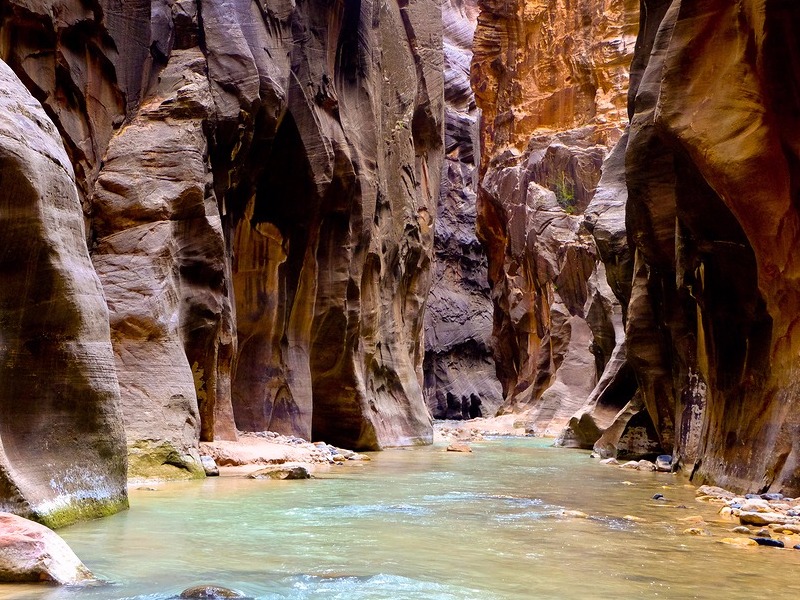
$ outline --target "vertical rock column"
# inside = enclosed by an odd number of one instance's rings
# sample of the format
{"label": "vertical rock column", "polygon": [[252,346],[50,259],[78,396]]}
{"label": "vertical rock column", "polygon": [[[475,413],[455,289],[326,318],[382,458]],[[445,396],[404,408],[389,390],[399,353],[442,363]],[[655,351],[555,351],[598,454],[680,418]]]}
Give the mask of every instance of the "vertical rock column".
{"label": "vertical rock column", "polygon": [[86,246],[82,212],[72,168],[56,128],[40,106],[5,63],[0,62],[0,271],[3,275],[0,300],[0,510],[14,512],[57,528],[81,518],[101,517],[127,507],[124,438],[121,422],[120,399],[108,327],[108,313],[100,284],[93,269]]}
{"label": "vertical rock column", "polygon": [[[492,307],[488,282],[486,256],[475,234],[477,170],[479,155],[478,132],[478,111],[469,81],[473,35],[477,22],[477,0],[447,0],[442,7],[445,66],[445,158],[436,217],[434,246],[435,250],[434,273],[425,319],[425,392],[428,406],[436,418],[462,418],[462,404],[473,409],[473,415],[493,416],[502,403],[502,390],[496,375],[491,349]],[[447,405],[448,393],[452,406]]]}

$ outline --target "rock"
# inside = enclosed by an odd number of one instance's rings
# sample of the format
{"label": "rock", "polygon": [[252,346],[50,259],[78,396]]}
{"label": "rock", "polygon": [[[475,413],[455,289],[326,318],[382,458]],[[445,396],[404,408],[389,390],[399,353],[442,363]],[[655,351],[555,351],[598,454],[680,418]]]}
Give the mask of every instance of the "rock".
{"label": "rock", "polygon": [[725,499],[727,500],[735,498],[735,494],[729,491],[719,487],[715,486],[704,485],[697,488],[695,493],[699,496],[710,496]]}
{"label": "rock", "polygon": [[0,582],[32,582],[45,581],[63,585],[78,585],[94,580],[93,576],[61,538],[56,533],[44,526],[12,514],[0,513]]}
{"label": "rock", "polygon": [[739,506],[740,510],[747,512],[773,512],[771,505],[766,501],[759,499],[750,499],[743,503]]}
{"label": "rock", "polygon": [[[799,270],[794,232],[800,228],[800,211],[793,201],[800,168],[791,149],[799,98],[781,91],[785,81],[800,79],[798,49],[785,25],[800,18],[800,4],[773,12],[766,9],[764,0],[745,0],[736,7],[724,0],[711,0],[695,10],[678,1],[647,2],[631,69],[629,110],[632,117],[626,155],[628,236],[635,259],[633,289],[627,311],[626,340],[629,360],[664,448],[672,448],[695,477],[741,490],[768,484],[790,495],[799,489],[796,459],[785,459],[797,445],[800,397],[795,393],[800,331],[795,325],[800,292],[794,282]],[[750,99],[731,106],[730,97]],[[665,306],[682,306],[665,316]],[[761,16],[742,21],[742,14]]]}
{"label": "rock", "polygon": [[562,517],[577,518],[588,518],[588,514],[578,510],[572,510],[562,509],[559,513]]}
{"label": "rock", "polygon": [[462,442],[453,442],[447,446],[446,451],[451,452],[471,453],[472,450],[469,444]]}
{"label": "rock", "polygon": [[756,537],[763,538],[770,538],[772,537],[770,532],[769,529],[763,528],[758,530],[755,534]]}
{"label": "rock", "polygon": [[769,538],[761,537],[752,537],[751,540],[755,541],[758,545],[763,546],[782,548],[786,547],[785,546],[783,541],[777,540]]}
{"label": "rock", "polygon": [[691,527],[691,528],[684,529],[682,533],[686,535],[706,536],[710,536],[712,534],[708,530],[698,527]]}
{"label": "rock", "polygon": [[[489,278],[494,301],[493,342],[498,375],[507,399],[500,412],[523,414],[538,434],[559,434],[559,445],[590,448],[633,396],[636,386],[625,360],[623,310],[603,263],[587,216],[596,197],[603,215],[624,188],[624,160],[612,181],[603,183],[606,194],[598,194],[602,162],[623,132],[627,71],[638,7],[631,3],[613,6],[592,1],[585,5],[563,4],[552,10],[529,10],[523,0],[501,2],[479,1],[481,12],[473,43],[472,81],[477,106],[482,112],[480,135],[481,160],[478,191],[477,232],[487,250]],[[625,241],[623,200],[601,229],[613,222],[613,239],[602,248]],[[613,455],[613,446],[627,428],[624,422],[608,447],[597,451],[605,457]],[[592,40],[596,36],[615,41],[601,52]],[[582,55],[581,65],[561,58],[564,53]],[[569,40],[569,51],[560,43],[547,43],[543,40]],[[535,44],[525,32],[538,31]],[[643,404],[632,413],[642,413]]]}
{"label": "rock", "polygon": [[745,534],[748,535],[752,533],[750,529],[744,526],[736,526],[738,527],[734,527],[731,531],[735,533]]}
{"label": "rock", "polygon": [[798,550],[800,550],[800,544],[796,544],[798,545],[793,546],[793,549]]}
{"label": "rock", "polygon": [[783,499],[785,499],[784,498],[783,494],[779,493],[764,493],[766,494],[761,494],[761,498],[765,500],[772,501],[779,501]]}
{"label": "rock", "polygon": [[0,59],[0,248],[0,271],[3,275],[0,290],[0,411],[3,425],[0,434],[0,503],[4,509],[58,528],[79,519],[94,518],[127,508],[125,456],[119,389],[110,337],[109,315],[100,282],[89,258],[84,222],[72,165],[55,124],[11,69]]}
{"label": "rock", "polygon": [[297,465],[294,466],[280,465],[263,468],[247,475],[248,478],[255,479],[295,480],[296,479],[310,479],[311,475],[305,466]]}
{"label": "rock", "polygon": [[622,517],[625,520],[635,522],[644,522],[647,520],[646,519],[636,516],[630,515],[626,515]]}
{"label": "rock", "polygon": [[362,461],[364,462],[371,461],[370,457],[364,454],[356,453],[355,453],[351,456],[350,456],[348,460],[357,461]]}
{"label": "rock", "polygon": [[219,469],[216,463],[212,457],[207,455],[201,455],[200,459],[206,476],[219,476]]}
{"label": "rock", "polygon": [[800,523],[792,524],[771,523],[769,526],[770,528],[779,533],[790,534],[800,534]]}
{"label": "rock", "polygon": [[180,594],[179,598],[187,600],[220,600],[234,598],[242,599],[246,597],[244,594],[235,590],[215,585],[207,584],[187,588]]}
{"label": "rock", "polygon": [[653,462],[645,460],[640,460],[637,464],[637,469],[641,471],[656,471],[657,469],[656,465]]}
{"label": "rock", "polygon": [[792,522],[792,518],[778,513],[768,512],[748,512],[742,511],[739,515],[739,519],[742,524],[756,525],[759,526],[768,525],[771,523],[777,523],[784,524]]}
{"label": "rock", "polygon": [[666,472],[670,472],[672,469],[672,455],[659,455],[656,460],[655,463],[657,471]]}
{"label": "rock", "polygon": [[750,538],[737,537],[735,538],[724,538],[720,540],[720,543],[740,547],[757,547],[758,543]]}
{"label": "rock", "polygon": [[617,459],[612,457],[613,458],[608,458],[600,460],[600,464],[614,465],[618,465],[620,464],[618,460]]}
{"label": "rock", "polygon": [[433,281],[425,315],[424,391],[429,409],[435,418],[472,418],[495,415],[503,400],[503,390],[497,378],[491,342],[493,312],[487,273],[487,258],[475,232],[478,153],[478,112],[469,80],[473,36],[478,14],[478,0],[445,0],[442,4],[444,56],[445,130],[445,157],[435,221]]}
{"label": "rock", "polygon": [[621,468],[630,469],[638,469],[640,464],[636,461],[629,461],[621,465]]}

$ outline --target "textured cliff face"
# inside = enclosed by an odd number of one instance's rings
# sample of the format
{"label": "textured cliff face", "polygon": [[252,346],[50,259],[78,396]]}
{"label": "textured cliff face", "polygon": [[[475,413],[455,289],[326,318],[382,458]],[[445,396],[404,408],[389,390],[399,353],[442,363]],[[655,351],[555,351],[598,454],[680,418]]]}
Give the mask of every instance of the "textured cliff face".
{"label": "textured cliff face", "polygon": [[503,399],[491,351],[492,307],[488,282],[486,256],[475,234],[478,151],[478,112],[469,80],[473,35],[477,22],[477,0],[446,0],[442,7],[444,55],[445,113],[445,153],[440,196],[435,223],[435,255],[433,280],[425,318],[425,394],[431,413],[438,418],[460,418],[472,415],[490,416],[495,414]]}
{"label": "textured cliff face", "polygon": [[630,235],[635,244],[635,274],[628,318],[628,346],[647,406],[665,445],[673,446],[688,468],[700,478],[743,490],[774,490],[794,494],[800,490],[797,384],[795,373],[798,361],[796,236],[798,229],[797,197],[800,58],[794,33],[800,20],[800,9],[794,3],[753,0],[733,4],[710,0],[702,3],[646,2],[631,88],[632,126],[627,151]]}
{"label": "textured cliff face", "polygon": [[[481,184],[478,196],[478,234],[487,249],[495,309],[494,332],[498,372],[507,401],[503,410],[526,413],[530,430],[558,434],[577,411],[581,410],[565,443],[590,447],[633,395],[636,386],[626,365],[621,301],[625,302],[625,266],[624,199],[620,202],[613,190],[623,188],[621,168],[610,169],[597,194],[603,162],[612,146],[621,138],[626,124],[628,65],[633,51],[638,13],[637,2],[482,2],[475,42],[472,81],[479,107],[483,110]],[[623,259],[607,273],[602,254],[617,255]]]}
{"label": "textured cliff face", "polygon": [[[94,325],[110,328],[115,368],[104,364],[111,401],[97,403],[113,434],[124,423],[132,475],[171,477],[200,476],[198,440],[235,439],[237,428],[319,437],[346,447],[368,448],[430,442],[432,431],[422,392],[423,315],[430,284],[434,217],[442,164],[443,98],[441,19],[438,2],[301,2],[234,0],[89,0],[10,0],[0,5],[0,54],[53,121],[76,173],[72,191],[82,204],[88,248],[109,309]],[[119,451],[96,463],[125,464]],[[121,396],[122,421],[109,416],[117,407]],[[79,424],[65,428],[64,435],[76,437]]]}
{"label": "textured cliff face", "polygon": [[108,314],[98,279],[90,262],[73,170],[55,127],[42,108],[4,62],[0,61],[0,231],[3,237],[0,267],[4,278],[0,294],[0,507],[56,527],[80,517],[99,517],[127,506],[124,444],[118,388],[109,333]]}

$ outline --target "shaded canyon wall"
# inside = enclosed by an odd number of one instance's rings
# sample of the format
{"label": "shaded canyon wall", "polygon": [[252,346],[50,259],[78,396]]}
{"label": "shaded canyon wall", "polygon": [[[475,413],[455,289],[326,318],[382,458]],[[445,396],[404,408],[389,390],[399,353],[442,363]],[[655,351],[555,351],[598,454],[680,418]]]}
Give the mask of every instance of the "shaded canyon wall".
{"label": "shaded canyon wall", "polygon": [[433,279],[425,317],[425,352],[424,368],[426,400],[435,418],[460,418],[472,416],[493,416],[503,402],[502,389],[497,377],[491,346],[492,318],[493,311],[487,275],[487,258],[476,236],[476,195],[479,154],[478,131],[478,111],[469,78],[473,38],[478,12],[477,0],[444,0],[442,7],[445,101],[445,138],[443,172],[435,222]]}
{"label": "shaded canyon wall", "polygon": [[[5,149],[25,135],[51,136],[47,147],[63,144],[60,154],[46,155],[59,180],[28,191],[23,211],[19,195],[4,197],[6,263],[20,283],[44,276],[40,293],[65,305],[51,310],[63,324],[38,315],[33,297],[10,285],[2,309],[4,411],[2,419],[3,497],[28,499],[26,456],[38,448],[25,428],[52,426],[55,408],[62,426],[50,471],[67,472],[89,456],[103,477],[112,481],[111,504],[124,501],[123,425],[131,475],[167,477],[200,476],[198,440],[235,439],[237,430],[273,430],[361,449],[430,442],[433,431],[422,391],[423,319],[432,275],[433,227],[442,169],[443,111],[443,58],[439,2],[188,0],[7,0],[0,4],[0,55],[22,84],[2,91],[15,101],[40,106],[41,118],[18,118]],[[39,232],[30,250],[43,257],[37,271],[23,269],[16,241],[25,226]],[[20,369],[47,369],[52,376],[33,387],[16,376]],[[28,167],[3,164],[2,181],[11,181]],[[22,358],[14,344],[30,345],[35,338],[38,355]],[[56,211],[61,221],[29,217],[34,211]],[[85,482],[77,485],[89,495],[97,488]]]}

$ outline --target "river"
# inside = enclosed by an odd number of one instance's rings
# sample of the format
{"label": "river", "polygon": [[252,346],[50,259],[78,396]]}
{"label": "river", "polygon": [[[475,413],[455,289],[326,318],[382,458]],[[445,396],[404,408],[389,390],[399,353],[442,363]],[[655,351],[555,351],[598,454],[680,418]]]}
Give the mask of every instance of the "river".
{"label": "river", "polygon": [[[800,551],[769,548],[740,549],[717,543],[736,523],[715,521],[717,507],[696,501],[693,488],[680,476],[624,470],[599,464],[585,452],[550,447],[551,440],[520,438],[476,442],[473,454],[445,452],[441,446],[374,453],[372,461],[331,468],[308,481],[267,481],[225,477],[189,482],[163,483],[131,489],[131,510],[105,519],[76,525],[58,531],[87,566],[109,585],[76,589],[39,586],[0,586],[0,599],[53,600],[160,600],[173,597],[192,584],[211,583],[232,587],[258,599],[425,600],[512,600],[661,598],[738,599],[800,597]],[[692,536],[683,533],[697,514],[706,518],[712,537]],[[563,510],[583,511],[589,518],[563,517]],[[663,493],[667,501],[651,500],[655,493]]]}

